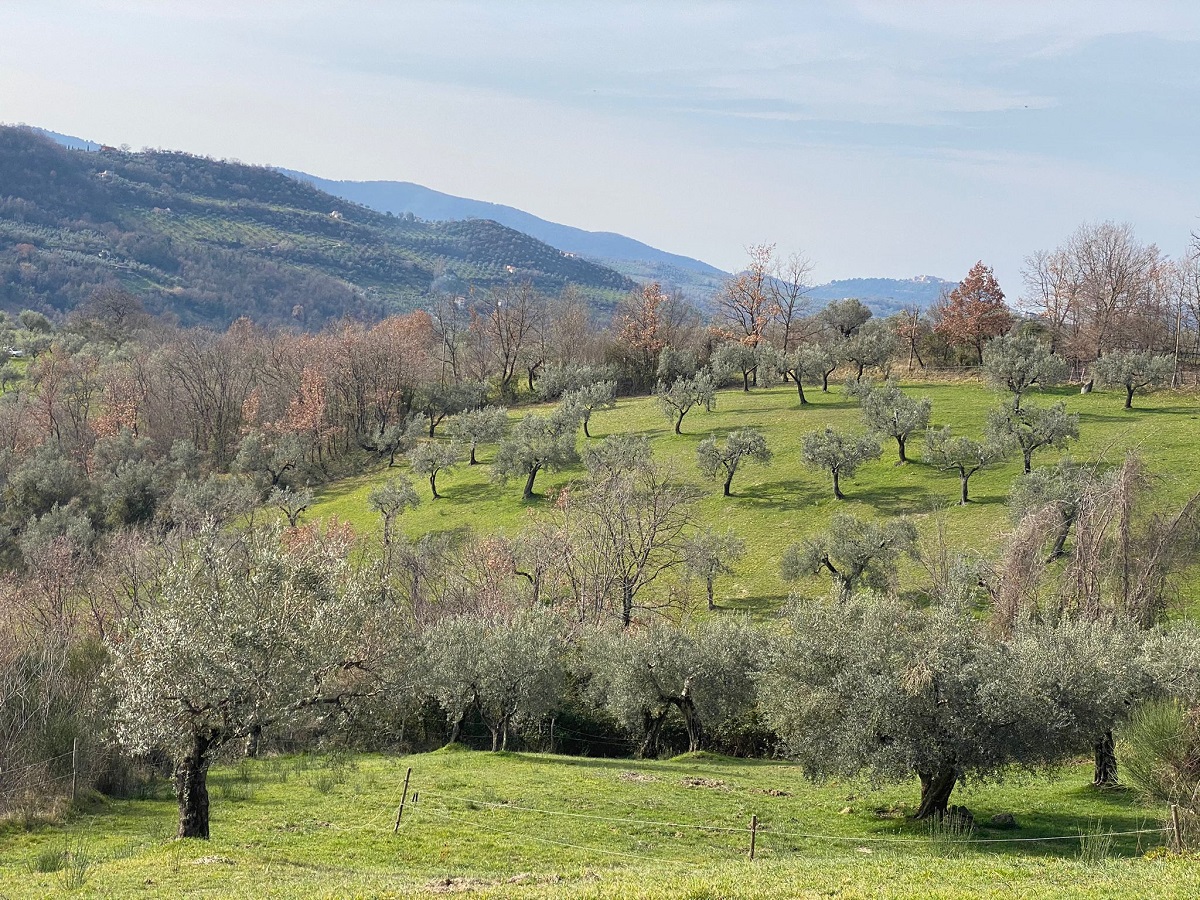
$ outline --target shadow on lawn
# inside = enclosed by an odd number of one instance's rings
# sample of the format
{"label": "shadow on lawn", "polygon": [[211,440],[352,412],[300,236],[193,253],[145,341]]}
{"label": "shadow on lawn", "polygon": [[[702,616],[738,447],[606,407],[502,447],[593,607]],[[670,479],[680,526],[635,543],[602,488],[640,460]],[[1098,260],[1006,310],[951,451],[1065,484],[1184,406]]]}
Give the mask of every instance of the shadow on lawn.
{"label": "shadow on lawn", "polygon": [[[1024,808],[1009,796],[989,796],[988,788],[956,793],[951,802],[969,807],[977,820],[972,840],[962,842],[964,849],[987,854],[1071,858],[1080,854],[1080,837],[1098,830],[1116,833],[1160,828],[1161,822],[1153,810],[1139,807],[1130,791],[1099,792],[1083,784],[1068,800],[1082,802],[1093,809],[1088,814]],[[821,841],[789,838],[784,832],[824,833],[847,839],[833,842],[834,846],[852,847],[854,837],[905,841],[897,847],[903,852],[922,849],[921,844],[906,842],[930,836],[930,822],[895,816],[894,792],[876,794],[869,790],[856,797],[863,812],[856,816],[859,834],[847,834],[846,819],[826,828],[815,828],[811,819],[792,816],[795,800],[776,803],[764,796],[754,800],[764,836],[770,841],[773,828],[781,832],[775,840],[797,848]],[[651,766],[657,774],[687,776],[705,768],[716,770],[778,767],[784,781],[797,779],[809,785],[786,760],[739,759],[704,752],[668,760],[647,761],[630,758],[606,758],[505,754],[508,759],[525,764],[619,773],[641,766]],[[1110,856],[1136,856],[1165,843],[1165,835],[1158,833],[1113,836]],[[1013,813],[1018,824],[1016,828],[990,827],[989,819],[998,813]],[[760,787],[731,783],[726,790],[762,794]],[[918,797],[915,777],[912,784],[912,804]],[[1052,837],[1058,840],[1038,841],[1028,839]],[[679,785],[681,793],[695,788]],[[937,849],[937,842],[930,840],[930,849]],[[877,803],[879,812],[868,812]]]}

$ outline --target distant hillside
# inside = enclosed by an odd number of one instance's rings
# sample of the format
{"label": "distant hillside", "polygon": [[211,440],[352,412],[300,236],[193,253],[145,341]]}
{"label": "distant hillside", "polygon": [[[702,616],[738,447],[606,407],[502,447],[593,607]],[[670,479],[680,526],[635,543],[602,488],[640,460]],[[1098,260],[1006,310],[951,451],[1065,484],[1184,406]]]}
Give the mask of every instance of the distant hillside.
{"label": "distant hillside", "polygon": [[635,283],[611,269],[562,252],[520,232],[486,220],[434,223],[384,214],[332,196],[267,168],[211,160],[178,152],[73,151],[29,128],[0,127],[0,307],[11,310],[30,308],[62,312],[84,302],[98,286],[117,283],[141,295],[149,309],[173,313],[186,323],[224,324],[244,314],[259,321],[292,322],[309,328],[346,315],[367,318],[423,305],[434,280],[457,289],[482,289],[527,279],[544,292],[556,292],[573,282],[600,306],[609,306]]}
{"label": "distant hillside", "polygon": [[494,221],[527,234],[560,250],[595,261],[638,281],[657,281],[669,289],[678,288],[695,302],[704,304],[727,276],[722,270],[696,259],[663,251],[626,236],[609,232],[594,232],[552,222],[513,207],[446,194],[414,183],[391,181],[333,181],[297,171],[279,169],[285,173],[329,193],[380,211],[400,215],[408,213],[428,221],[443,221],[480,219]]}
{"label": "distant hillside", "polygon": [[956,283],[933,276],[918,276],[908,279],[872,278],[859,278],[836,280],[815,287],[809,295],[815,305],[823,305],[829,301],[850,298],[859,298],[878,316],[888,316],[900,311],[904,306],[915,305],[923,309],[933,304],[945,289],[953,288]]}

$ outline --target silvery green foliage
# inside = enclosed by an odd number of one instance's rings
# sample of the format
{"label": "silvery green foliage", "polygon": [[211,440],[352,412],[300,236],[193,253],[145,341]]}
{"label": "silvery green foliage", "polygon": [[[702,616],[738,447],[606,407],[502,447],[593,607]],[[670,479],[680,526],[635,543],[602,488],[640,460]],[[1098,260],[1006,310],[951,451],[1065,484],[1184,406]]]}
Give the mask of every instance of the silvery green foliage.
{"label": "silvery green foliage", "polygon": [[1079,415],[1067,413],[1064,402],[1060,401],[1047,408],[1028,405],[1018,410],[1005,408],[994,410],[989,414],[987,428],[989,440],[997,446],[1016,448],[1022,453],[1026,473],[1030,473],[1032,454],[1043,447],[1062,449],[1069,441],[1079,439]]}
{"label": "silvery green foliage", "polygon": [[456,441],[445,442],[434,440],[428,440],[420,443],[408,452],[408,459],[412,472],[428,478],[433,498],[438,499],[436,480],[439,473],[452,469],[461,461],[462,455],[461,445]]}
{"label": "silvery green foliage", "polygon": [[897,570],[897,560],[903,553],[916,557],[917,528],[910,520],[903,518],[880,522],[863,520],[851,514],[839,512],[832,517],[829,529],[824,533],[787,548],[781,559],[781,573],[785,580],[792,581],[819,573],[823,568],[832,575],[841,593],[847,596],[860,587],[883,591],[892,588]]}
{"label": "silvery green foliage", "polygon": [[595,384],[614,380],[615,373],[613,366],[593,366],[569,363],[548,367],[538,379],[536,391],[538,398],[544,401],[554,401],[566,394]]}
{"label": "silvery green foliage", "polygon": [[749,390],[751,376],[760,363],[760,357],[756,349],[737,341],[730,341],[721,345],[711,357],[709,367],[713,373],[714,380],[718,385],[732,376],[740,376],[745,390]]}
{"label": "silvery green foliage", "polygon": [[1013,336],[1001,335],[988,342],[982,353],[982,368],[985,379],[996,389],[1013,393],[1013,410],[1019,409],[1022,395],[1034,386],[1045,387],[1061,382],[1067,375],[1067,364],[1061,357],[1053,353],[1033,335],[1021,335]]}
{"label": "silvery green foliage", "polygon": [[281,546],[278,528],[229,532],[206,528],[184,546],[161,580],[156,601],[131,623],[127,633],[111,641],[108,683],[117,702],[113,717],[118,740],[131,751],[140,754],[161,746],[180,759],[200,737],[209,750],[247,734],[251,728],[285,721],[309,708],[329,708],[376,689],[372,670],[384,664],[390,645],[375,595],[366,588],[366,577],[338,549],[315,541],[297,552]]}
{"label": "silvery green foliage", "polygon": [[969,480],[976,472],[995,461],[1002,459],[1004,455],[1004,447],[991,440],[981,441],[959,435],[954,435],[951,426],[927,429],[924,456],[924,461],[935,467],[956,471],[960,478],[960,504],[969,503]]}
{"label": "silvery green foliage", "polygon": [[859,466],[865,461],[878,459],[882,452],[878,442],[872,435],[858,435],[848,434],[827,428],[809,432],[802,437],[801,462],[810,469],[828,472],[832,475],[834,494],[837,499],[843,499],[840,483],[842,478],[853,478]]}
{"label": "silvery green foliage", "polygon": [[259,502],[258,492],[252,483],[241,477],[214,474],[200,479],[193,479],[187,476],[181,477],[165,506],[165,517],[168,522],[187,531],[193,531],[207,524],[221,526],[251,511]]}
{"label": "silvery green foliage", "polygon": [[643,755],[655,754],[662,725],[672,710],[680,713],[689,736],[689,750],[701,749],[705,733],[715,731],[753,706],[762,644],[761,634],[743,617],[729,615],[706,619],[687,629],[662,619],[630,631],[592,630],[585,636],[580,657],[586,697],[638,740]]}
{"label": "silvery green foliage", "polygon": [[647,437],[640,434],[615,434],[607,437],[597,444],[586,448],[581,456],[591,479],[597,481],[613,475],[633,472],[651,463],[652,453]]}
{"label": "silvery green foliage", "polygon": [[863,324],[856,333],[847,340],[842,349],[842,358],[856,367],[857,378],[861,377],[866,368],[877,368],[886,374],[898,346],[898,339],[895,332],[884,320],[871,320]]}
{"label": "silvery green foliage", "polygon": [[1174,374],[1174,362],[1170,356],[1146,351],[1112,351],[1092,362],[1092,372],[1103,385],[1124,387],[1126,391],[1125,408],[1132,408],[1132,398],[1139,389],[1144,393],[1167,382]]}
{"label": "silvery green foliage", "polygon": [[711,437],[703,440],[697,448],[697,463],[701,473],[707,477],[724,477],[724,495],[729,496],[733,479],[741,463],[747,460],[763,465],[769,465],[773,455],[762,432],[755,428],[746,428],[730,432],[722,443]]}
{"label": "silvery green foliage", "polygon": [[394,476],[371,490],[367,495],[368,507],[379,513],[383,521],[383,538],[385,545],[390,544],[396,521],[408,506],[416,507],[421,501],[410,481],[405,476]]}
{"label": "silvery green foliage", "polygon": [[654,392],[664,417],[675,423],[675,433],[681,433],[681,425],[684,418],[691,409],[700,406],[709,412],[716,406],[715,381],[709,370],[702,370],[693,376],[680,376],[668,385],[666,381],[659,381]]}
{"label": "silvery green foliage", "polygon": [[932,401],[926,396],[918,400],[906,395],[895,380],[889,379],[880,384],[865,381],[860,383],[857,393],[860,401],[864,422],[871,431],[892,437],[898,444],[900,463],[907,462],[906,447],[909,437],[916,432],[924,432],[930,423]]}
{"label": "silvery green foliage", "polygon": [[538,722],[554,710],[562,698],[565,688],[564,656],[567,642],[561,622],[544,607],[491,615],[461,615],[447,618],[428,629],[424,640],[426,675],[424,690],[442,706],[452,727],[452,740],[456,740],[462,719],[475,707],[492,734],[492,750],[505,749],[510,729]]}
{"label": "silvery green foliage", "polygon": [[1157,628],[1147,634],[1142,649],[1141,664],[1152,680],[1157,694],[1177,699],[1191,708],[1200,708],[1200,627],[1192,622],[1176,622],[1166,628]]}
{"label": "silvery green foliage", "polygon": [[801,404],[808,404],[804,391],[804,385],[821,383],[825,376],[836,368],[840,360],[838,353],[829,346],[811,342],[802,344],[787,355],[777,348],[768,345],[762,348],[760,373],[770,382],[790,376],[796,386]]}
{"label": "silvery green foliage", "polygon": [[871,310],[857,298],[848,298],[842,300],[832,301],[816,314],[816,320],[822,327],[842,338],[849,338],[856,334],[872,316]]}
{"label": "silvery green foliage", "polygon": [[276,487],[271,492],[267,499],[268,504],[277,508],[284,514],[290,527],[297,527],[300,516],[314,503],[314,493],[308,486],[296,491],[289,487],[280,488]]}
{"label": "silvery green foliage", "polygon": [[544,469],[551,470],[561,468],[577,460],[577,430],[580,420],[579,412],[574,406],[560,405],[548,416],[531,414],[524,417],[501,443],[492,466],[493,477],[502,483],[512,476],[525,476],[524,499],[530,499],[536,476]]}
{"label": "silvery green foliage", "polygon": [[[877,781],[898,781],[919,774],[924,782],[999,777],[1012,764],[1032,768],[1050,765],[1091,748],[1094,740],[1122,716],[1146,683],[1137,661],[1138,633],[1106,622],[1021,622],[1007,638],[993,633],[964,606],[936,606],[924,612],[895,599],[858,595],[835,602],[793,601],[786,631],[776,639],[760,688],[764,714],[809,776],[821,779],[868,774]],[[932,815],[944,809],[948,791],[923,812]]]}
{"label": "silvery green foliage", "polygon": [[687,349],[678,349],[668,345],[663,348],[659,355],[656,373],[656,383],[672,384],[680,378],[691,378],[697,374],[699,367],[695,352]]}
{"label": "silvery green foliage", "polygon": [[599,409],[611,409],[616,407],[616,381],[603,381],[582,386],[562,394],[562,403],[577,409],[584,428],[585,435],[590,437],[589,425],[592,413]]}
{"label": "silvery green foliage", "polygon": [[693,533],[683,544],[685,566],[688,573],[705,581],[709,609],[715,609],[714,582],[717,576],[733,573],[733,564],[744,556],[746,551],[745,542],[731,529],[721,533],[708,527]]}
{"label": "silvery green foliage", "polygon": [[508,422],[507,409],[503,407],[488,406],[465,411],[451,418],[446,425],[446,432],[452,438],[460,441],[469,448],[469,465],[476,465],[476,452],[478,445],[500,441]]}

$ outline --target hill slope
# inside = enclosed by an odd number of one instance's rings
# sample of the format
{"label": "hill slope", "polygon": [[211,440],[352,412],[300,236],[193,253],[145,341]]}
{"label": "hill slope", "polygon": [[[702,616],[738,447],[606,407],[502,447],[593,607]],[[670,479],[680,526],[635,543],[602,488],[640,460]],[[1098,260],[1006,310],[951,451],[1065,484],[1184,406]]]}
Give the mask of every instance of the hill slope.
{"label": "hill slope", "polygon": [[244,314],[260,321],[287,321],[310,327],[347,315],[368,318],[421,305],[435,279],[456,289],[483,289],[527,279],[544,292],[557,292],[571,282],[603,306],[634,284],[611,269],[563,253],[520,232],[489,221],[433,223],[383,214],[336,198],[272,170],[175,152],[71,151],[28,128],[0,128],[0,308],[66,311],[85,301],[98,286],[117,283],[141,295],[149,309],[174,313],[184,322],[222,325]]}
{"label": "hill slope", "polygon": [[709,296],[728,274],[697,259],[664,251],[623,235],[610,232],[594,232],[549,221],[514,207],[451,195],[409,182],[385,181],[333,181],[297,171],[280,170],[297,179],[313,185],[329,193],[380,211],[400,215],[408,213],[429,221],[484,219],[494,221],[527,234],[560,250],[593,260],[640,281],[658,281],[668,287],[681,289],[694,301],[701,302]]}

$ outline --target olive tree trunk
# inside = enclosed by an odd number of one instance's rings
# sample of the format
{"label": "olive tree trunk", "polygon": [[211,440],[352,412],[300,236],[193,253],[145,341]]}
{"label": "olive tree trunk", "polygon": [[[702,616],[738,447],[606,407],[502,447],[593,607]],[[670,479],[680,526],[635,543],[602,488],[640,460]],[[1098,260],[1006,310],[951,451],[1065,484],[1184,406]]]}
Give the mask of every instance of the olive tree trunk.
{"label": "olive tree trunk", "polygon": [[177,837],[209,839],[209,797],[207,789],[207,776],[211,761],[211,752],[216,743],[210,735],[194,734],[191,745],[176,767],[174,776],[179,815]]}
{"label": "olive tree trunk", "polygon": [[1118,784],[1117,762],[1113,730],[1108,730],[1096,743],[1094,749],[1094,787],[1114,787]]}
{"label": "olive tree trunk", "polygon": [[915,816],[919,820],[942,817],[947,810],[949,799],[957,780],[957,771],[953,763],[943,763],[933,772],[918,771],[921,787],[920,803]]}

